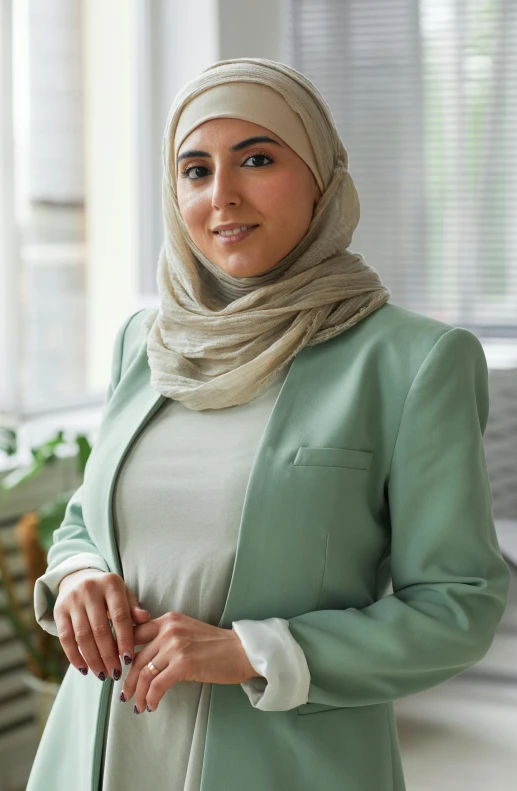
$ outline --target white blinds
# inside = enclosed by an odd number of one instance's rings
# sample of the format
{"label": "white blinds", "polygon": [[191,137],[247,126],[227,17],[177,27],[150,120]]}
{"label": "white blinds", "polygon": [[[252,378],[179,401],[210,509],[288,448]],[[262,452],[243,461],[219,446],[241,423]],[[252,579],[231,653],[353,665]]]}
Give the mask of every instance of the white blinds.
{"label": "white blinds", "polygon": [[361,200],[361,220],[349,249],[362,253],[392,291],[392,303],[489,335],[517,337],[517,2],[512,0],[289,0],[285,17],[291,64],[312,79],[329,103],[349,155],[349,167]]}

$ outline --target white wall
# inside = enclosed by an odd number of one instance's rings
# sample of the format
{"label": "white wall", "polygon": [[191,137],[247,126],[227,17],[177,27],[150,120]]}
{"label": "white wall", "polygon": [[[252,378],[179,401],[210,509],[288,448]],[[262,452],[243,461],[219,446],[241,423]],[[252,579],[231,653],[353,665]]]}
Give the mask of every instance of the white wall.
{"label": "white wall", "polygon": [[117,328],[130,312],[141,307],[157,305],[156,273],[158,257],[163,238],[161,199],[162,160],[162,138],[168,112],[176,94],[185,83],[214,61],[237,57],[260,56],[278,60],[285,59],[283,45],[283,11],[285,0],[263,0],[259,8],[254,0],[196,0],[194,14],[192,3],[167,0],[90,0],[83,4],[83,60],[85,103],[85,191],[87,211],[88,265],[88,384],[93,389],[103,389],[107,379],[113,339]]}
{"label": "white wall", "polygon": [[88,255],[87,274],[87,330],[86,335],[88,388],[104,391],[109,378],[112,344],[116,331],[126,316],[138,307],[138,227],[136,205],[137,171],[138,166],[135,122],[135,77],[138,65],[136,61],[133,12],[135,0],[110,0],[109,4],[102,0],[90,0],[83,4],[83,39],[85,174],[86,222]]}

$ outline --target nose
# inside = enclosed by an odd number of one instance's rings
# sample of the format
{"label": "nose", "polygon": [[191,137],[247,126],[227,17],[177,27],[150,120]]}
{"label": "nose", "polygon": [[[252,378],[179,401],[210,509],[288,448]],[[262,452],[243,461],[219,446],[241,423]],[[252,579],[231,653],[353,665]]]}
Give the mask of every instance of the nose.
{"label": "nose", "polygon": [[240,204],[241,200],[235,179],[229,169],[219,168],[215,174],[213,181],[212,204],[213,208],[218,209],[223,208],[230,204],[237,206]]}

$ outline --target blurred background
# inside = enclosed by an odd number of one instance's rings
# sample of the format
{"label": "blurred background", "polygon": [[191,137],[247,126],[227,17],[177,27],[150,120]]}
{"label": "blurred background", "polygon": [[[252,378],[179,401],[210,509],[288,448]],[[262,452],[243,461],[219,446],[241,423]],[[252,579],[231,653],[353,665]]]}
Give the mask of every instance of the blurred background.
{"label": "blurred background", "polygon": [[196,0],[196,4],[171,0],[0,0],[0,483],[0,791],[24,790],[36,747],[65,666],[54,639],[33,622],[33,583],[45,568],[45,554],[71,491],[79,486],[90,447],[95,440],[109,378],[114,333],[130,312],[157,305],[156,268],[162,237],[161,194],[161,144],[167,113],[177,91],[203,68],[218,60],[256,55],[286,62],[310,77],[328,101],[349,155],[349,167],[361,199],[361,220],[350,249],[361,252],[391,290],[393,303],[473,331],[484,345],[490,375],[490,414],[485,440],[500,547],[514,574],[508,607],[491,650],[479,664],[448,683],[395,702],[408,791],[514,791],[517,786],[517,368],[517,2],[511,0]]}

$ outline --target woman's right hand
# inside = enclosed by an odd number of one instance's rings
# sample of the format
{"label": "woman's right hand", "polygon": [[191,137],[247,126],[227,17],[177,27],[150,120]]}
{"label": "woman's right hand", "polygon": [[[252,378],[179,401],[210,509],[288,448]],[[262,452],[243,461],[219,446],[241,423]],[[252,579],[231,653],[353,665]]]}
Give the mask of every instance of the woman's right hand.
{"label": "woman's right hand", "polygon": [[[131,659],[124,664],[130,664],[134,656],[133,621],[137,624],[145,623],[150,617],[149,613],[139,607],[137,597],[127,586],[122,577],[115,573],[102,571],[101,569],[88,568],[75,571],[63,577],[58,586],[58,594],[54,608],[54,617],[60,642],[70,663],[86,676],[87,670],[86,664],[103,681],[109,673],[116,681],[121,677],[121,660],[126,653]],[[116,643],[113,637],[109,620],[111,620],[116,634]]]}

